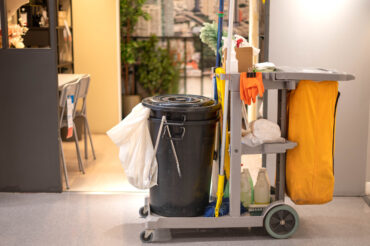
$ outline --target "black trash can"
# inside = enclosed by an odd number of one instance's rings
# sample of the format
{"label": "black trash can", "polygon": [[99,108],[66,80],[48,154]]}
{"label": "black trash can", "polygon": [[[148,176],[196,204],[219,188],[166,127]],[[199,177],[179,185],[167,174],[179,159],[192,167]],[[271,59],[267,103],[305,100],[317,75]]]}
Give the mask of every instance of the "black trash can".
{"label": "black trash can", "polygon": [[216,124],[219,119],[219,113],[220,105],[213,100],[202,96],[190,95],[164,95],[147,98],[142,101],[143,105],[150,108],[151,112],[149,120],[149,126],[152,142],[155,144],[161,122],[162,116],[166,116],[167,122],[178,158],[181,174],[180,178],[175,158],[171,146],[169,135],[164,126],[156,157],[158,164],[158,185],[150,188],[150,207],[152,212],[159,215],[169,217],[190,217],[203,215],[206,207],[208,205],[216,127]]}

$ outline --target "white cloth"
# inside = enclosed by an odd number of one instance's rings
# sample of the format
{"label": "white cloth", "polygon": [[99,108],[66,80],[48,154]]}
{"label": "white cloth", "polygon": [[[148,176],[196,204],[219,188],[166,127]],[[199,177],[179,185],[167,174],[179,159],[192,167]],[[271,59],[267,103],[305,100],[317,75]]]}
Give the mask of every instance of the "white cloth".
{"label": "white cloth", "polygon": [[273,63],[269,62],[262,62],[264,63],[259,63],[255,65],[255,68],[257,72],[272,72],[276,70],[276,66]]}
{"label": "white cloth", "polygon": [[119,158],[123,166],[129,182],[138,189],[147,189],[153,186],[157,185],[157,175],[158,167],[156,159],[152,162],[154,150],[148,127],[148,120],[150,113],[150,109],[145,107],[141,104],[136,105],[128,116],[117,125],[107,132],[107,134],[111,139],[120,149],[119,154]]}
{"label": "white cloth", "polygon": [[254,147],[260,145],[264,143],[284,143],[285,139],[281,137],[281,133],[280,128],[276,123],[269,121],[265,119],[259,119],[254,121],[249,124],[250,130],[246,135],[247,136],[242,137],[242,143],[243,143],[251,147]]}
{"label": "white cloth", "polygon": [[[233,50],[237,45],[237,40],[241,39],[244,41],[242,42],[241,42],[239,47],[241,48],[244,47],[252,47],[253,49],[253,56],[255,56],[259,55],[260,51],[261,50],[253,46],[243,37],[239,35],[235,34],[232,40],[232,44]],[[223,52],[225,52],[225,50],[227,47],[227,37],[222,37],[223,43],[224,44],[222,48]]]}

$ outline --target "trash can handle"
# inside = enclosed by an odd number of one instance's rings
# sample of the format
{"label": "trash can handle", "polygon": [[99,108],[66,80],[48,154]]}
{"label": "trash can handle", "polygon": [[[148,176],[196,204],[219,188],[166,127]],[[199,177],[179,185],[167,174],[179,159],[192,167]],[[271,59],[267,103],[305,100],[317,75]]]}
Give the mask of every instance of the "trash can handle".
{"label": "trash can handle", "polygon": [[[158,152],[158,147],[160,140],[160,136],[163,130],[163,128],[166,128],[166,131],[163,132],[163,137],[165,134],[167,130],[169,137],[169,138],[176,163],[178,174],[181,179],[181,173],[180,166],[178,158],[175,147],[173,141],[177,138],[172,138],[170,130],[168,125],[165,124],[167,123],[166,116],[163,115],[161,121],[160,127],[158,132],[153,154],[150,167],[149,174],[151,173],[151,168],[156,156],[157,150]],[[184,127],[180,127],[184,130],[183,131],[181,139],[184,137],[185,132],[185,128]],[[186,119],[185,116],[184,119]]]}
{"label": "trash can handle", "polygon": [[165,126],[166,129],[169,136],[169,138],[171,146],[173,153],[176,163],[178,174],[181,179],[181,173],[180,166],[176,150],[174,145],[172,136],[170,131],[169,126]]}
{"label": "trash can handle", "polygon": [[182,115],[183,120],[180,122],[168,122],[167,119],[165,123],[164,123],[165,125],[178,126],[184,126],[184,125],[186,121],[186,115]]}
{"label": "trash can handle", "polygon": [[179,134],[177,134],[181,136],[177,137],[173,137],[173,133],[171,136],[166,136],[165,134],[165,138],[169,140],[178,141],[184,140],[183,139],[185,135],[185,131],[186,131],[185,127],[180,127],[181,131],[181,135]]}

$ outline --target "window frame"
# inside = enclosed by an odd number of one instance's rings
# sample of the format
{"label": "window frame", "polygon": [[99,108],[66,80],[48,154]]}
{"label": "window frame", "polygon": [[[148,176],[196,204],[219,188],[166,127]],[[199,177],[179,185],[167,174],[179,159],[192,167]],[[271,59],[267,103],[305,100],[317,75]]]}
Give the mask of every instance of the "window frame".
{"label": "window frame", "polygon": [[6,0],[0,0],[0,15],[1,21],[2,43],[2,47],[0,47],[0,51],[8,50],[12,50],[13,52],[26,51],[27,53],[27,50],[32,51],[30,52],[37,50],[52,50],[56,48],[56,37],[54,37],[56,34],[55,26],[55,20],[51,18],[55,18],[55,15],[51,13],[54,11],[54,10],[50,4],[52,0],[47,0],[49,21],[49,40],[50,44],[49,47],[33,48],[21,48],[23,49],[11,48],[9,47],[8,26],[7,15],[7,11]]}
{"label": "window frame", "polygon": [[9,46],[8,37],[7,33],[8,33],[7,17],[6,14],[7,14],[5,10],[6,8],[6,0],[0,0],[0,13],[1,23],[2,41],[2,46],[0,49],[5,49]]}

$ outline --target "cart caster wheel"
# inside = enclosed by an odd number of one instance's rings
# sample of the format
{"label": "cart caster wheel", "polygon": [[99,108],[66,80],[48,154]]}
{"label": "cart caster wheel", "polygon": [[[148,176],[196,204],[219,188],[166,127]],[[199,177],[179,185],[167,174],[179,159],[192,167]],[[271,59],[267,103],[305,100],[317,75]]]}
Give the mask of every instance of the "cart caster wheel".
{"label": "cart caster wheel", "polygon": [[299,217],[296,211],[291,207],[287,205],[281,205],[271,209],[265,217],[264,222],[264,226],[269,235],[274,238],[279,239],[283,239],[288,238],[294,234],[297,229],[299,225]]}
{"label": "cart caster wheel", "polygon": [[139,209],[139,213],[142,218],[146,218],[148,215],[148,210],[147,206],[144,206]]}
{"label": "cart caster wheel", "polygon": [[148,232],[144,231],[140,233],[140,239],[143,243],[147,243],[152,242],[153,238],[153,232]]}

